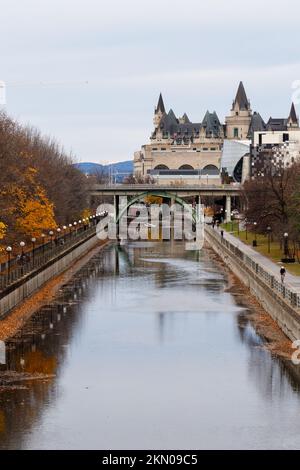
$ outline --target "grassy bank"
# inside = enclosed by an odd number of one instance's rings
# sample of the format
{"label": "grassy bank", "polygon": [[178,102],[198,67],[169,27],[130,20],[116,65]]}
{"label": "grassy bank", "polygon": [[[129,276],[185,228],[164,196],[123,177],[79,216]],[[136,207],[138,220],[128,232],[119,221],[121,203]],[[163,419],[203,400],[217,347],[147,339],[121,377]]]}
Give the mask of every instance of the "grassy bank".
{"label": "grassy bank", "polygon": [[[270,258],[276,263],[280,263],[283,256],[282,248],[277,240],[270,241],[270,254],[268,248],[268,237],[264,234],[254,233],[248,230],[246,234],[246,230],[238,230],[238,224],[236,220],[232,222],[224,223],[221,226],[222,228],[238,238],[245,243],[252,246],[253,240],[257,239],[257,247],[253,247],[253,249],[265,256]],[[285,264],[286,269],[292,274],[300,276],[300,266],[296,258],[296,262],[292,264]]]}

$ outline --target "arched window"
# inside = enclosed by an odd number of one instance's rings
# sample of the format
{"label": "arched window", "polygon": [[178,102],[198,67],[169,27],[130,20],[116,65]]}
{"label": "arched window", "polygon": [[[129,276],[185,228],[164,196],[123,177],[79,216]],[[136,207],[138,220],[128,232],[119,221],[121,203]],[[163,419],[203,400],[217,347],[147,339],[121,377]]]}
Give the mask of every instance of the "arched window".
{"label": "arched window", "polygon": [[154,170],[169,170],[169,169],[166,165],[162,164],[157,165],[155,168],[154,166]]}
{"label": "arched window", "polygon": [[185,164],[183,166],[182,164],[179,168],[179,170],[194,170],[194,169],[191,165]]}
{"label": "arched window", "polygon": [[219,174],[219,170],[217,166],[210,164],[208,165],[207,165],[202,169],[202,173],[205,174],[206,171],[208,173],[206,174],[215,175]]}

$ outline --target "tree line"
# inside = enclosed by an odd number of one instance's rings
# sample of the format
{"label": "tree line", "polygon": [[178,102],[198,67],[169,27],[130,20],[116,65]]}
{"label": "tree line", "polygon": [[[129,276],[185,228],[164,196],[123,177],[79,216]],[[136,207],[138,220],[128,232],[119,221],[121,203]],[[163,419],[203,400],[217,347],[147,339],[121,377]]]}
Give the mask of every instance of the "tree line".
{"label": "tree line", "polygon": [[81,217],[83,213],[87,211],[87,181],[85,176],[73,166],[73,156],[66,153],[62,147],[52,138],[41,134],[37,128],[22,125],[10,117],[3,111],[0,115],[0,239],[3,250],[4,245],[16,243],[20,238],[38,237],[44,232],[55,228],[60,225],[71,223]]}

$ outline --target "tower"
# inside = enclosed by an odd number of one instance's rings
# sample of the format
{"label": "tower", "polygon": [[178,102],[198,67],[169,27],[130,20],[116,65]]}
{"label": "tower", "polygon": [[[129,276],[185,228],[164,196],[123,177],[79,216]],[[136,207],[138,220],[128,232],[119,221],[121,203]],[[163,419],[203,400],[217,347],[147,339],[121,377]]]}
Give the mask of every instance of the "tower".
{"label": "tower", "polygon": [[248,99],[242,82],[240,82],[238,88],[235,99],[234,99],[231,110],[230,115],[225,118],[226,130],[226,135],[228,139],[246,140],[248,135],[250,123],[251,123],[252,113],[250,102]]}
{"label": "tower", "polygon": [[165,113],[165,108],[162,96],[162,94],[160,93],[157,106],[156,107],[154,113],[154,115],[153,122],[156,129],[159,125],[162,117]]}

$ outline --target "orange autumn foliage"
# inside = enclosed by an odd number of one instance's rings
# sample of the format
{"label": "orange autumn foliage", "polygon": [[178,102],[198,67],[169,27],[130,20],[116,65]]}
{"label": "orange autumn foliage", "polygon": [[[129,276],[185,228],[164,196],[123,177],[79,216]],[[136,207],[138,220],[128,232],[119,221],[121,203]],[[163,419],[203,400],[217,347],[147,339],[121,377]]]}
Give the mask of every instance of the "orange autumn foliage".
{"label": "orange autumn foliage", "polygon": [[42,232],[49,229],[53,229],[57,227],[54,216],[54,209],[53,205],[46,196],[44,189],[38,186],[35,193],[34,197],[24,199],[20,204],[20,217],[17,218],[16,225],[17,230],[27,235],[38,237],[42,234]]}

